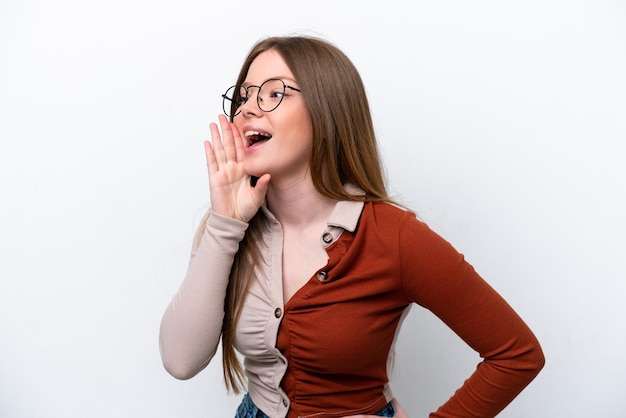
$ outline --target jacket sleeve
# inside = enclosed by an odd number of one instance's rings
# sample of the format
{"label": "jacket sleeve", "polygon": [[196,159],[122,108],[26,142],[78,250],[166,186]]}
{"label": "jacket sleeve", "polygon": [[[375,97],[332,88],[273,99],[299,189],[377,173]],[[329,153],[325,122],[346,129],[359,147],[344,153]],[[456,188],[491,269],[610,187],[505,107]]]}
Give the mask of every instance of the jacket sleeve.
{"label": "jacket sleeve", "polygon": [[235,255],[247,228],[248,224],[234,219],[224,217],[211,212],[206,221],[201,225],[197,235],[199,239],[194,242],[187,273],[178,291],[173,297],[162,318],[160,329],[159,344],[161,356],[164,366],[169,373],[179,379],[189,379],[206,367],[215,354],[220,340],[224,313],[224,302],[229,276]]}
{"label": "jacket sleeve", "polygon": [[400,231],[400,244],[403,286],[411,299],[435,314],[483,358],[474,372],[453,395],[449,400],[430,416],[434,418],[455,417],[493,417],[511,402],[535,377],[544,365],[544,356],[538,341],[530,329],[506,301],[474,271],[473,267],[446,241],[415,218],[413,214],[407,213]]}

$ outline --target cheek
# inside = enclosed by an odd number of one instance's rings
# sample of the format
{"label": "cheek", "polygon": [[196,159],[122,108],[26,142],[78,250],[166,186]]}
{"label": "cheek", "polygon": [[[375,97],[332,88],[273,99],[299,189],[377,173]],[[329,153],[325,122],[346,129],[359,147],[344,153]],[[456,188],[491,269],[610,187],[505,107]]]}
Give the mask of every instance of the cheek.
{"label": "cheek", "polygon": [[280,137],[286,139],[294,149],[303,150],[307,150],[311,148],[313,143],[312,134],[312,126],[310,118],[306,112],[292,112],[288,114],[281,115],[280,119],[275,117],[272,121],[272,124],[275,129],[275,133],[280,135]]}
{"label": "cheek", "polygon": [[296,129],[301,142],[305,145],[310,149],[313,143],[313,133],[312,124],[309,116],[310,115],[306,114],[301,116],[295,120]]}
{"label": "cheek", "polygon": [[244,119],[240,112],[240,114],[239,114],[233,118],[233,123],[240,131],[244,125],[245,120]]}

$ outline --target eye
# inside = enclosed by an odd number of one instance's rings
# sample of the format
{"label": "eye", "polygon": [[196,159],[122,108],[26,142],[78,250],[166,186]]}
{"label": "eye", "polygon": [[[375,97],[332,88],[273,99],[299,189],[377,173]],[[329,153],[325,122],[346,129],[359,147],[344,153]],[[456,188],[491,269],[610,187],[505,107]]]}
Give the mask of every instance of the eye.
{"label": "eye", "polygon": [[285,95],[284,89],[280,88],[281,89],[274,89],[270,91],[269,98],[274,99],[282,99]]}

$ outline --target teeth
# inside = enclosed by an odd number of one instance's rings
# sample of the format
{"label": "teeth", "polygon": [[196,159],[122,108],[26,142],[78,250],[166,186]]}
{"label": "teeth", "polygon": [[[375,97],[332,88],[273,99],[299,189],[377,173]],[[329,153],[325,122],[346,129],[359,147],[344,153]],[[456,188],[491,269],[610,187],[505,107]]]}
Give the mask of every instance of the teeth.
{"label": "teeth", "polygon": [[243,134],[247,137],[258,136],[266,137],[270,137],[270,135],[266,133],[264,133],[257,131],[247,131]]}

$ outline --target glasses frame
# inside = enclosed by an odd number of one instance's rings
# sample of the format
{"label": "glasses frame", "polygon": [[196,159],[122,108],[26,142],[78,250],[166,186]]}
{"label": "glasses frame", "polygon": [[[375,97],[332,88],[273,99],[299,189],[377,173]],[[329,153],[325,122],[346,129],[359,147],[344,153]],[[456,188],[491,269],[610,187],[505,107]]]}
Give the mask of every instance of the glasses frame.
{"label": "glasses frame", "polygon": [[[280,81],[283,85],[283,94],[289,89],[301,93],[301,90],[285,83],[282,79],[274,78],[266,79],[261,85],[240,86],[239,89],[243,88],[246,92],[246,97],[241,97],[242,101],[233,115],[227,108],[231,110],[234,105],[235,94],[237,91],[237,85],[234,85],[228,88],[225,93],[221,95],[223,102],[223,111],[229,118],[233,118],[241,113],[241,106],[248,102],[250,97],[249,88],[257,88],[256,100],[258,108],[265,113],[273,112],[282,102],[285,96],[283,95],[275,106],[269,110],[264,110],[261,106],[261,100],[259,93],[264,85],[269,82],[276,81]],[[233,98],[228,97],[227,94],[233,88]]]}

